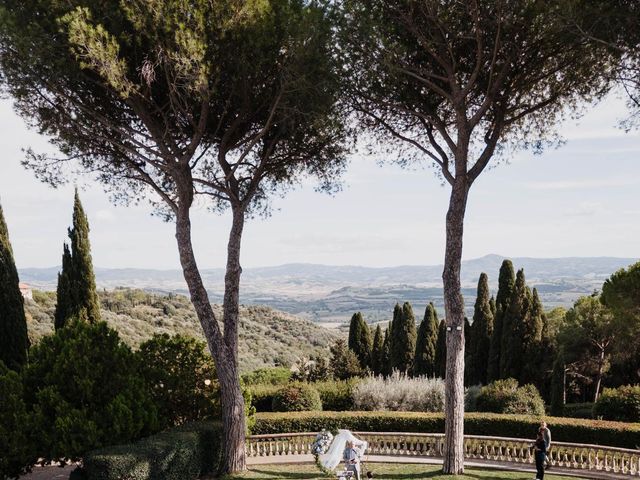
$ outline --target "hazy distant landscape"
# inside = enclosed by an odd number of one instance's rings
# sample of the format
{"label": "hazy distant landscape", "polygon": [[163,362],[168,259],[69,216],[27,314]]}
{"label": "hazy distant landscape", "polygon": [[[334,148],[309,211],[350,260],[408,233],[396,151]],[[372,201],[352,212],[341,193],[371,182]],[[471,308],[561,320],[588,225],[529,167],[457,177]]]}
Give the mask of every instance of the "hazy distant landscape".
{"label": "hazy distant landscape", "polygon": [[[355,311],[362,311],[369,322],[388,320],[395,302],[410,301],[420,315],[427,302],[433,301],[442,313],[443,307],[441,280],[442,266],[402,266],[381,268],[303,264],[289,264],[280,266],[243,269],[241,302],[246,305],[264,305],[324,324],[345,323]],[[538,289],[545,307],[570,306],[578,297],[600,289],[604,281],[615,271],[637,261],[633,258],[600,257],[532,258],[512,258],[515,268],[524,268],[528,284]],[[137,288],[162,293],[188,293],[180,270],[118,269],[96,268],[97,287],[110,290],[119,287]],[[463,292],[468,312],[472,311],[478,277],[482,271],[488,273],[492,290],[497,289],[497,274],[504,256],[489,255],[463,262],[462,277]],[[59,267],[20,269],[21,280],[38,289],[55,290]],[[224,269],[204,269],[202,273],[213,303],[222,302]]]}

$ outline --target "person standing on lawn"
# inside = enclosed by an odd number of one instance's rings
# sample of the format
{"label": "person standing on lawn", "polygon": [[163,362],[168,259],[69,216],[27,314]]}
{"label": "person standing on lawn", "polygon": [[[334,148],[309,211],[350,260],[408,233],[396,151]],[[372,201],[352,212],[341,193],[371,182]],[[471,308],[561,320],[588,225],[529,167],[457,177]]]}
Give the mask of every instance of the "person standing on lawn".
{"label": "person standing on lawn", "polygon": [[549,455],[549,451],[551,444],[551,433],[545,421],[541,421],[540,428],[543,434],[543,438],[546,446],[545,453],[545,468],[548,469],[551,465]]}
{"label": "person standing on lawn", "polygon": [[546,443],[544,437],[544,431],[542,427],[540,427],[534,445],[534,451],[536,467],[536,475],[535,480],[544,480],[545,467],[544,467],[546,456]]}

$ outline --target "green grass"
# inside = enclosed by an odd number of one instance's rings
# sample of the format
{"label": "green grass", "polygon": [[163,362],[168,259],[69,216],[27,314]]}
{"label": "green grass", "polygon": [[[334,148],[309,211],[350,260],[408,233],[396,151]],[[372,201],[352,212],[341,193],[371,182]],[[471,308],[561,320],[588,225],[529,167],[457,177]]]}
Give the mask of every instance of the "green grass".
{"label": "green grass", "polygon": [[[446,476],[441,474],[441,467],[437,466],[420,464],[370,464],[364,468],[369,469],[374,473],[374,479],[399,480],[414,480],[421,479],[444,480],[483,480],[515,479],[522,480],[531,480],[535,474],[526,472],[505,472],[494,470],[467,469],[463,476]],[[249,471],[243,474],[228,476],[224,480],[260,480],[291,479],[326,480],[331,477],[323,476],[314,465],[255,465]],[[580,480],[575,477],[556,476],[545,474],[545,480]]]}

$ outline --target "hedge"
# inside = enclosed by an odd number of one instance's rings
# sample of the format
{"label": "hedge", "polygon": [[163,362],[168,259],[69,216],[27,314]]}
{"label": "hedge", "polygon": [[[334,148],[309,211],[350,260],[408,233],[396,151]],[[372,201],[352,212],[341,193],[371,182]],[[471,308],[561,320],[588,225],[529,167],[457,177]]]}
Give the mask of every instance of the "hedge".
{"label": "hedge", "polygon": [[[332,411],[346,411],[353,408],[353,398],[352,391],[355,381],[327,381],[321,382],[308,383],[317,390],[320,395],[323,410]],[[248,387],[252,395],[252,405],[259,412],[272,412],[273,397],[282,386],[267,384],[261,384],[257,385],[252,385]]]}
{"label": "hedge", "polygon": [[[290,433],[297,432],[316,432],[325,429],[334,430],[344,428],[356,431],[377,432],[444,433],[444,415],[440,413],[396,412],[296,412],[287,414],[277,413],[259,413],[252,434]],[[553,417],[545,417],[553,436],[553,440],[574,443],[593,444],[636,449],[640,444],[640,424],[592,420],[582,420],[578,422],[573,419]],[[482,413],[465,413],[465,433],[471,435],[480,435],[519,438],[533,438],[539,426],[540,418],[528,416]]]}
{"label": "hedge", "polygon": [[84,456],[82,471],[73,478],[84,478],[88,480],[118,480],[122,479],[133,480],[184,480],[195,479],[205,474],[213,473],[217,469],[220,452],[221,426],[219,424],[199,422],[186,425],[145,438],[132,444],[107,447],[90,452]]}
{"label": "hedge", "polygon": [[564,405],[562,413],[564,417],[574,418],[591,419],[593,418],[593,403],[589,402],[583,403],[569,403]]}

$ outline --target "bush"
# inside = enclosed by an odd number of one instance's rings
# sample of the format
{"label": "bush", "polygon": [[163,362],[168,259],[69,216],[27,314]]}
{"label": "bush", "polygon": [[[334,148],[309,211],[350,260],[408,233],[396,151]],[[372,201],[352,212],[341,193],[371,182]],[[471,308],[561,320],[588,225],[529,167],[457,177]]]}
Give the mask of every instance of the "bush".
{"label": "bush", "polygon": [[266,384],[271,385],[282,385],[288,383],[292,375],[292,373],[290,369],[283,367],[275,367],[273,368],[261,368],[248,373],[243,374],[241,377],[243,383],[247,386]]}
{"label": "bush", "polygon": [[33,409],[32,416],[37,444],[35,453],[46,459],[70,458],[78,459],[87,451],[106,445],[128,442],[157,431],[157,410],[136,370],[135,356],[128,347],[121,342],[117,333],[102,322],[93,325],[75,321],[42,340],[30,353],[30,363],[24,374],[25,395],[27,406]]}
{"label": "bush", "polygon": [[358,381],[354,379],[353,380],[341,381],[337,380],[333,381],[318,382],[311,384],[319,393],[322,404],[322,409],[328,411],[346,411],[354,409],[353,390]]}
{"label": "bush", "polygon": [[84,477],[93,480],[190,480],[216,471],[219,464],[220,450],[221,427],[214,423],[196,423],[182,426],[141,440],[133,444],[108,447],[90,452],[83,458],[83,469]]}
{"label": "bush", "polygon": [[596,418],[602,418],[608,420],[613,420],[631,422],[640,422],[640,386],[632,386],[623,386],[613,389],[605,388],[595,404],[593,409],[593,413]]}
{"label": "bush", "polygon": [[153,336],[153,338],[143,343],[136,354],[139,361],[139,373],[146,383],[157,408],[160,427],[164,429],[185,423],[219,416],[220,411],[218,396],[217,377],[214,362],[206,352],[204,343],[195,339],[179,335],[171,336],[163,334]]}
{"label": "bush", "polygon": [[567,404],[563,406],[563,417],[573,418],[590,419],[594,418],[593,413],[594,404],[590,402],[584,403],[573,403]]}
{"label": "bush", "polygon": [[481,392],[482,385],[474,385],[466,388],[464,400],[465,404],[464,408],[465,412],[473,412],[477,411],[477,400]]}
{"label": "bush", "polygon": [[533,385],[526,385],[519,388],[516,379],[498,380],[482,388],[476,402],[477,411],[482,412],[513,414],[544,415],[545,412],[544,403],[538,391]]}
{"label": "bush", "polygon": [[[252,433],[257,434],[308,432],[317,432],[325,430],[349,429],[356,432],[379,432],[444,433],[444,415],[440,413],[394,412],[294,412],[285,414],[279,413],[261,413],[257,415],[257,420]],[[577,422],[573,419],[545,417],[555,441],[590,444],[596,444],[635,449],[640,443],[640,424],[591,420],[584,420]],[[466,413],[464,423],[465,434],[533,439],[539,427],[540,419],[532,416],[483,413]]]}
{"label": "bush", "polygon": [[35,459],[31,451],[28,435],[29,429],[29,417],[27,413],[23,397],[23,388],[21,380],[17,373],[7,368],[1,360],[0,363],[0,478],[13,477],[17,476],[33,463]]}
{"label": "bush", "polygon": [[273,411],[280,412],[313,411],[323,410],[319,392],[308,384],[299,383],[286,386],[278,390],[274,396],[272,407]]}
{"label": "bush", "polygon": [[371,376],[358,383],[353,389],[354,408],[359,410],[372,411],[407,411],[440,412],[444,410],[444,380],[424,377],[412,378],[394,371],[394,374],[387,378]]}

